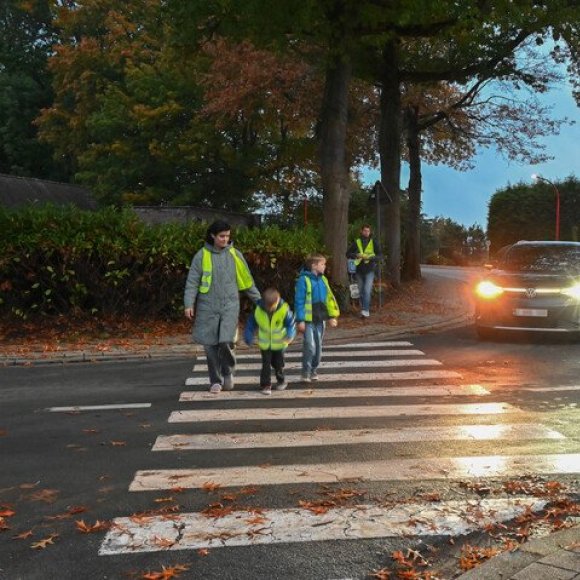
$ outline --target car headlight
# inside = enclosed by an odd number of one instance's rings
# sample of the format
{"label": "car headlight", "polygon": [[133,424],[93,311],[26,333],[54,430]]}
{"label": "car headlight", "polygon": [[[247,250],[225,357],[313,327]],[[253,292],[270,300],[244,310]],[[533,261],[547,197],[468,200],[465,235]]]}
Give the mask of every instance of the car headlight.
{"label": "car headlight", "polygon": [[499,296],[503,293],[503,289],[492,282],[487,280],[481,282],[477,285],[475,290],[477,295],[482,298],[487,299],[493,299]]}
{"label": "car headlight", "polygon": [[572,286],[561,290],[562,294],[564,294],[571,297],[576,299],[580,299],[580,281]]}

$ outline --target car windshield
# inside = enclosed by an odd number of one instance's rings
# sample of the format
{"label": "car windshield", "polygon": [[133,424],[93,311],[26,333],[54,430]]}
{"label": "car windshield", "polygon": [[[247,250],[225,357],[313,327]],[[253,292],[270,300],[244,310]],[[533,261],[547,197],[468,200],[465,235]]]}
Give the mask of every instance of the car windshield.
{"label": "car windshield", "polygon": [[502,267],[507,270],[525,272],[552,273],[559,273],[571,275],[580,275],[580,246],[512,246],[504,257]]}

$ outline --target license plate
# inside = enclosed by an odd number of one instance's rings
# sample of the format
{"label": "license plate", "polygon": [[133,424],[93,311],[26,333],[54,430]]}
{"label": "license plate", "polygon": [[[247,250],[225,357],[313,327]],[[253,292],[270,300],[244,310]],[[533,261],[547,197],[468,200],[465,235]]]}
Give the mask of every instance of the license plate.
{"label": "license plate", "polygon": [[547,309],[514,309],[513,313],[514,316],[537,317],[547,317],[548,313]]}

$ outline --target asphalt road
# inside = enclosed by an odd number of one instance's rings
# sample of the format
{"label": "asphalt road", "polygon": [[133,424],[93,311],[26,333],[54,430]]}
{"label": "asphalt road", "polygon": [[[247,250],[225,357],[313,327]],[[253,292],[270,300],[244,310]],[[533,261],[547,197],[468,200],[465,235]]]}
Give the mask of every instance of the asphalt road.
{"label": "asphalt road", "polygon": [[[579,372],[578,345],[564,340],[507,339],[497,342],[478,342],[469,327],[439,334],[408,337],[408,344],[366,346],[356,349],[327,348],[320,383],[309,393],[310,386],[294,384],[285,395],[253,396],[254,385],[243,377],[257,377],[257,370],[240,368],[235,395],[180,402],[181,394],[201,391],[202,385],[184,386],[186,377],[205,378],[203,362],[193,372],[191,360],[0,368],[0,579],[138,578],[184,565],[183,578],[219,579],[289,578],[312,579],[366,578],[371,572],[395,566],[392,555],[399,549],[420,570],[420,558],[428,559],[443,579],[455,575],[462,545],[482,539],[484,526],[540,507],[544,495],[529,493],[529,485],[544,490],[548,484],[574,499],[580,470]],[[506,482],[520,482],[512,496],[506,493]],[[118,406],[99,410],[74,409],[94,405]],[[98,522],[115,523],[107,532]],[[258,362],[256,356],[239,364]]]}

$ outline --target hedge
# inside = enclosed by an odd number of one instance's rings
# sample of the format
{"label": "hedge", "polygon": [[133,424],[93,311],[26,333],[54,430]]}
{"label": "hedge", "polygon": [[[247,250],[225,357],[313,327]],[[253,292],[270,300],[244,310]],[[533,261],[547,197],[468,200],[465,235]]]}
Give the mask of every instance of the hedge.
{"label": "hedge", "polygon": [[[182,314],[184,286],[190,262],[195,252],[202,246],[207,224],[196,223],[180,224],[146,225],[129,209],[106,208],[96,212],[83,211],[73,207],[32,206],[17,210],[0,208],[0,315],[28,319],[41,316],[67,315],[76,317],[99,316],[116,316],[175,317]],[[245,255],[258,287],[277,286],[288,301],[292,299],[295,279],[306,254],[322,250],[320,235],[315,229],[284,230],[270,225],[264,228],[233,230],[235,244]]]}

